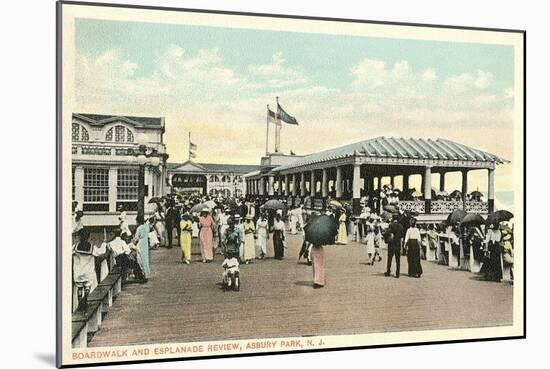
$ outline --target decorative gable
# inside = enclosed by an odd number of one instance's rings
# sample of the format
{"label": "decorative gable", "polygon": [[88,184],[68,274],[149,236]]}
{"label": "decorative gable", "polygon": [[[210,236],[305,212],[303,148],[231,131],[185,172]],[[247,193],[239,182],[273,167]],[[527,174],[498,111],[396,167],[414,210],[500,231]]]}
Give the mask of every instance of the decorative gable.
{"label": "decorative gable", "polygon": [[192,172],[201,173],[206,172],[206,169],[198,164],[188,161],[177,167],[172,170],[174,172]]}

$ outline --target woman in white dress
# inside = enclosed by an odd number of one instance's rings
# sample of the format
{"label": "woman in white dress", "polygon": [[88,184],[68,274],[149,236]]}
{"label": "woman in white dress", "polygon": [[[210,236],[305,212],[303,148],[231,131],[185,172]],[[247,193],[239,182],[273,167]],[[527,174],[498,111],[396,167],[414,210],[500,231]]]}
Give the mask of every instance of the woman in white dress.
{"label": "woman in white dress", "polygon": [[374,230],[371,225],[366,225],[365,228],[366,233],[365,240],[367,250],[368,260],[369,258],[368,264],[373,266],[374,262],[374,257],[376,252],[375,245],[375,237]]}
{"label": "woman in white dress", "polygon": [[267,240],[269,239],[268,226],[268,220],[265,214],[263,212],[257,221],[256,226],[256,255],[259,259],[263,259],[267,252]]}

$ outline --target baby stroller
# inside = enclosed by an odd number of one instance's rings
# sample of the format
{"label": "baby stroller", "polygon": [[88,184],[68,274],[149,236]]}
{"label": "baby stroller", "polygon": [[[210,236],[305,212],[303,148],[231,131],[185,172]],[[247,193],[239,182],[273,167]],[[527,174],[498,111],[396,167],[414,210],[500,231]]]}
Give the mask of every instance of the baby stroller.
{"label": "baby stroller", "polygon": [[223,270],[222,281],[222,285],[224,290],[230,290],[239,291],[241,282],[240,279],[240,274],[239,263],[238,259],[234,256],[230,257],[232,258],[226,257],[222,264]]}

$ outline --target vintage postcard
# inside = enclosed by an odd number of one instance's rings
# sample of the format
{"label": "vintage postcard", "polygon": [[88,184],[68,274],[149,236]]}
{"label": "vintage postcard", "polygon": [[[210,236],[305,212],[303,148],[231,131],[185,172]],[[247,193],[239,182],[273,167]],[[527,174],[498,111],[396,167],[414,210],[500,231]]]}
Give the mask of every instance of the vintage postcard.
{"label": "vintage postcard", "polygon": [[58,366],[330,350],[345,348],[524,337],[524,128],[524,31],[483,29],[331,19],[59,2],[58,9]]}

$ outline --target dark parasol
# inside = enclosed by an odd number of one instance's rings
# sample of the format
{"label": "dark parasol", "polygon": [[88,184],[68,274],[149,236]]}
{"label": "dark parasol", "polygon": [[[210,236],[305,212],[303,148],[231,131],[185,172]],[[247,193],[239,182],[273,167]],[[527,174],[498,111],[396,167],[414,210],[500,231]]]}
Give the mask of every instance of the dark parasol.
{"label": "dark parasol", "polygon": [[305,240],[317,246],[322,245],[329,245],[334,244],[336,233],[337,235],[337,224],[335,220],[331,217],[323,214],[312,218],[304,228],[305,234]]}

